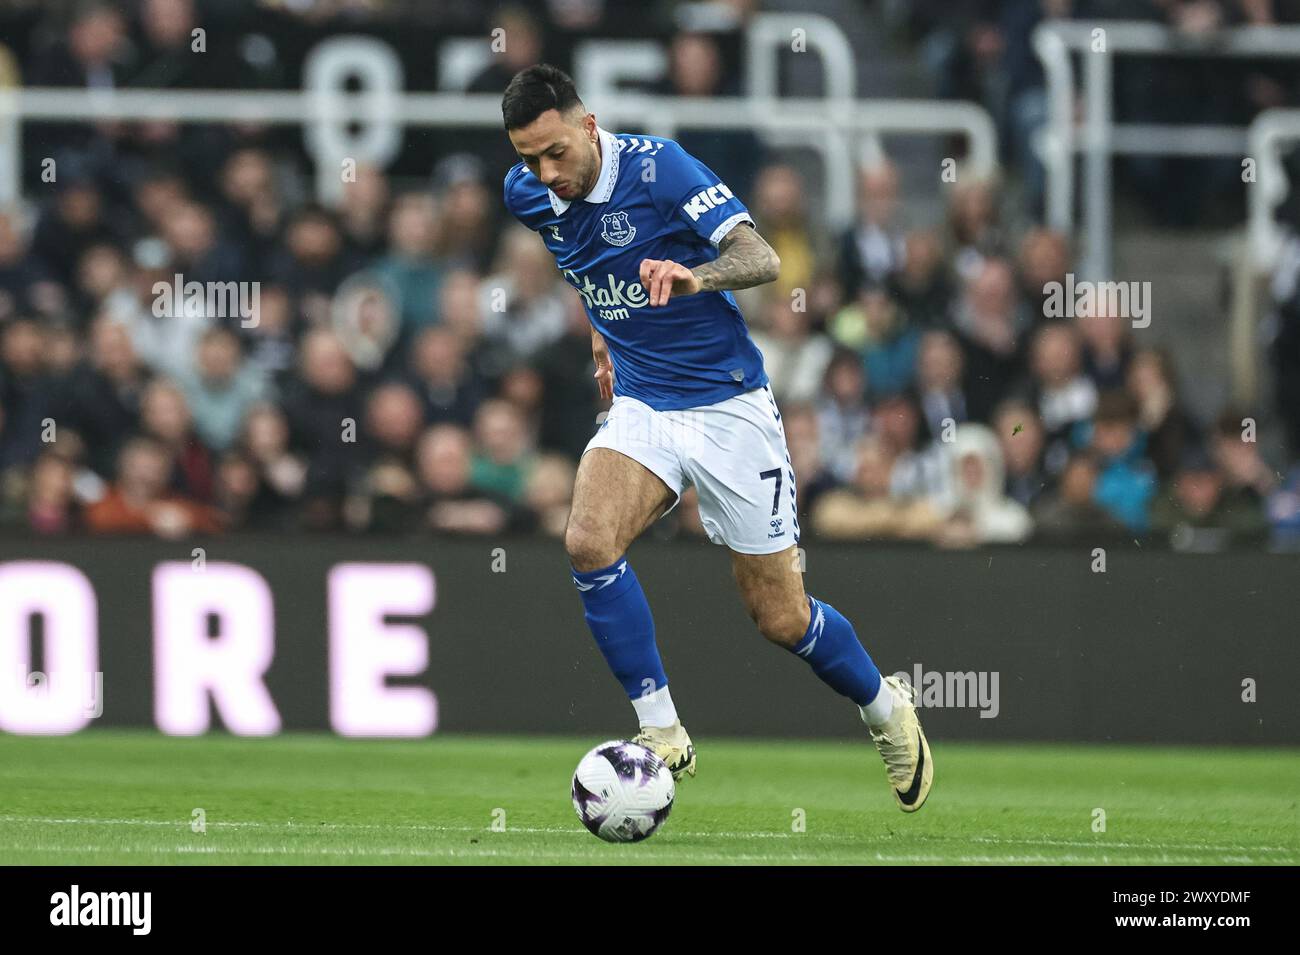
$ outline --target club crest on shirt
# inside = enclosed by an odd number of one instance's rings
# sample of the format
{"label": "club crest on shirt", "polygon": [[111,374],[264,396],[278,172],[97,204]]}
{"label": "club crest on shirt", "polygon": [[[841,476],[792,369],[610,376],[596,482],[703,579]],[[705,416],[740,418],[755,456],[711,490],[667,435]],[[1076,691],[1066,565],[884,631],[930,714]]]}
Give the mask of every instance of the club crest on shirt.
{"label": "club crest on shirt", "polygon": [[636,227],[631,225],[628,220],[628,212],[616,212],[602,215],[603,227],[601,237],[610,244],[619,247],[625,246],[633,240],[636,234]]}

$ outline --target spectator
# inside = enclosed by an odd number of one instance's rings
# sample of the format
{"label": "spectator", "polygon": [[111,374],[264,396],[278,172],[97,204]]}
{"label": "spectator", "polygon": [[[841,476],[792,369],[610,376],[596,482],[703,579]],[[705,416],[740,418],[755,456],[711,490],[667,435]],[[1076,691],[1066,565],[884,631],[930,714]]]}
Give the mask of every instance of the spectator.
{"label": "spectator", "polygon": [[261,148],[247,147],[234,151],[226,161],[220,173],[222,231],[248,253],[250,278],[262,280],[264,265],[274,257],[278,238],[286,216],[285,204],[270,155]]}
{"label": "spectator", "polygon": [[840,279],[844,295],[850,299],[855,299],[864,285],[877,285],[885,282],[902,267],[905,260],[905,247],[896,219],[900,204],[898,171],[892,163],[886,160],[876,164],[862,167],[858,174],[858,211],[856,223],[843,234],[840,246]]}
{"label": "spectator", "polygon": [[58,416],[81,435],[86,444],[91,466],[99,473],[106,476],[112,473],[121,441],[138,428],[141,397],[149,378],[147,370],[136,354],[126,326],[107,317],[101,317],[92,324],[90,353],[86,366],[67,378],[60,390]]}
{"label": "spectator", "polygon": [[940,516],[927,498],[896,498],[889,493],[893,462],[880,438],[868,434],[855,447],[857,462],[851,486],[826,492],[814,507],[811,522],[818,537],[830,540],[882,540],[886,539],[919,540],[932,535],[940,525]]}
{"label": "spectator", "polygon": [[810,516],[821,496],[838,485],[824,463],[816,408],[810,403],[795,403],[782,406],[782,422],[795,479],[798,519],[803,527],[811,527]]}
{"label": "spectator", "polygon": [[363,263],[345,247],[340,228],[332,214],[319,206],[307,205],[296,210],[290,219],[283,244],[268,267],[268,279],[284,287],[311,325],[320,326],[326,323],[329,310],[329,299],[346,277],[358,270]]}
{"label": "spectator", "polygon": [[1021,325],[1012,270],[1005,260],[994,258],[978,267],[976,274],[964,284],[953,318],[954,330],[964,354],[965,390],[969,419],[976,421],[988,421],[997,403],[1007,396],[1011,388],[1025,374],[1026,356],[1019,329]]}
{"label": "spectator", "polygon": [[529,474],[525,491],[525,502],[531,513],[536,525],[536,529],[546,536],[562,540],[566,529],[577,469],[566,455],[552,454],[539,455]]}
{"label": "spectator", "polygon": [[345,182],[339,212],[341,229],[351,253],[363,259],[373,259],[383,254],[387,248],[388,242],[390,191],[388,180],[383,170],[370,163],[358,163],[353,180]]}
{"label": "spectator", "polygon": [[1202,448],[1190,447],[1185,453],[1169,493],[1160,497],[1153,508],[1152,523],[1155,530],[1171,533],[1171,544],[1181,549],[1220,549],[1230,538],[1245,539],[1262,537],[1268,528],[1267,514],[1260,501],[1251,495],[1243,494],[1239,488],[1229,493],[1224,472],[1214,463],[1213,457]]}
{"label": "spectator", "polygon": [[421,437],[417,451],[418,471],[421,482],[426,526],[435,532],[458,534],[498,534],[517,528],[521,520],[520,512],[506,495],[476,486],[471,478],[471,440],[467,432],[453,425],[443,424],[432,427]]}
{"label": "spectator", "polygon": [[920,341],[915,384],[928,433],[938,436],[951,427],[969,420],[963,382],[964,368],[964,356],[955,338],[947,331],[929,331]]}
{"label": "spectator", "polygon": [[1045,435],[1042,423],[1033,407],[1026,403],[1012,399],[1002,403],[994,413],[992,425],[999,442],[1006,469],[1006,492],[1009,497],[1027,507],[1032,507],[1052,480],[1044,464]]}
{"label": "spectator", "polygon": [[1093,314],[1076,316],[1074,323],[1080,334],[1084,371],[1099,392],[1125,387],[1133,350],[1128,319],[1108,312],[1098,296],[1098,310]]}
{"label": "spectator", "polygon": [[0,327],[0,405],[5,411],[5,426],[0,435],[0,471],[16,465],[25,466],[33,462],[49,438],[51,423],[57,424],[51,416],[56,407],[57,384],[45,368],[42,356],[42,338],[38,327],[34,321],[19,319]]}
{"label": "spectator", "polygon": [[862,353],[867,372],[868,389],[874,398],[895,394],[911,385],[916,375],[918,354],[921,334],[918,329],[909,325],[905,316],[883,286],[864,289],[861,300],[867,335]]}
{"label": "spectator", "polygon": [[169,539],[177,539],[192,534],[213,534],[220,530],[215,512],[206,506],[168,489],[168,473],[171,468],[172,454],[162,443],[148,437],[137,437],[127,441],[120,452],[117,479],[105,497],[87,509],[85,517],[87,528],[94,534],[150,534]]}
{"label": "spectator", "polygon": [[492,399],[481,405],[475,416],[474,429],[476,448],[472,458],[471,479],[476,487],[492,491],[512,501],[520,501],[523,496],[533,455],[523,416],[516,406],[502,399]]}
{"label": "spectator", "polygon": [[486,391],[493,391],[500,378],[513,365],[509,349],[487,339],[484,334],[483,296],[481,292],[485,285],[478,274],[469,270],[459,269],[448,273],[442,288],[439,301],[439,311],[442,325],[454,331],[461,340],[466,359],[467,372]]}
{"label": "spectator", "polygon": [[1226,506],[1232,508],[1239,507],[1253,514],[1262,511],[1266,500],[1278,483],[1276,474],[1263,458],[1255,438],[1255,419],[1244,415],[1241,411],[1229,408],[1224,410],[1216,420],[1208,449],[1215,464],[1224,477],[1224,497]]}
{"label": "spectator", "polygon": [[246,416],[238,450],[245,455],[257,472],[258,494],[252,505],[252,515],[258,522],[286,526],[292,506],[304,490],[307,474],[307,461],[290,451],[290,428],[284,413],[275,404],[263,403],[251,408]]}
{"label": "spectator", "polygon": [[180,376],[179,381],[193,415],[196,434],[207,447],[218,452],[225,452],[235,443],[248,410],[265,396],[265,383],[260,369],[244,360],[238,340],[234,333],[224,328],[211,328],[200,339],[195,370]]}
{"label": "spectator", "polygon": [[1031,507],[1037,537],[1045,540],[1074,541],[1089,535],[1119,535],[1127,529],[1096,501],[1099,465],[1095,455],[1086,451],[1073,453],[1066,463],[1057,485],[1038,498]]}
{"label": "spectator", "polygon": [[1098,394],[1096,386],[1082,371],[1081,350],[1078,334],[1072,326],[1058,321],[1042,326],[1034,337],[1032,356],[1033,388],[1036,406],[1045,432],[1049,471],[1058,472],[1068,454],[1069,438],[1075,426],[1088,420],[1097,408]]}
{"label": "spectator", "polygon": [[564,334],[566,306],[564,295],[571,294],[560,287],[553,259],[537,236],[522,226],[506,233],[500,271],[483,282],[480,311],[484,338],[496,353],[495,368],[497,378],[515,364],[528,361]]}
{"label": "spectator", "polygon": [[61,287],[53,280],[48,268],[28,249],[13,216],[0,212],[0,325],[30,311],[56,313],[62,310],[65,296]]}
{"label": "spectator", "polygon": [[366,434],[369,445],[367,458],[388,458],[407,466],[413,464],[415,445],[425,425],[423,408],[417,395],[408,385],[394,381],[376,387],[370,394],[366,403]]}
{"label": "spectator", "polygon": [[[215,215],[207,206],[191,201],[181,201],[172,207],[162,225],[162,235],[170,252],[169,265],[172,272],[181,274],[183,284],[198,283],[206,288],[219,283],[247,280],[248,264],[240,246],[220,235]],[[209,314],[208,319],[228,318],[233,316]],[[190,302],[190,295],[185,295],[186,302]]]}
{"label": "spectator", "polygon": [[151,438],[169,455],[171,466],[169,486],[176,493],[203,503],[212,501],[214,463],[210,450],[203,444],[194,431],[192,414],[182,389],[169,379],[156,377],[145,387],[140,400],[141,433]]}
{"label": "spectator", "polygon": [[402,355],[396,347],[401,331],[401,319],[396,305],[385,286],[375,281],[372,273],[358,273],[344,282],[334,295],[330,310],[331,326],[355,367],[372,379],[397,373]]}
{"label": "spectator", "polygon": [[[494,46],[489,65],[471,80],[465,92],[472,93],[490,93],[499,96],[517,72],[542,61],[546,35],[539,20],[522,4],[510,3],[499,6],[493,13],[491,21],[494,28],[502,31],[500,48]],[[490,168],[501,177],[519,159],[508,141],[493,130],[470,129],[459,134],[458,148],[487,158]]]}
{"label": "spectator", "polygon": [[435,320],[435,308],[443,272],[432,256],[437,242],[438,219],[432,198],[428,195],[411,194],[398,199],[389,217],[388,234],[388,251],[375,265],[373,270],[380,280],[391,290],[400,313],[403,332],[409,337]]}
{"label": "spectator", "polygon": [[66,290],[75,284],[77,265],[87,250],[98,244],[121,245],[122,237],[106,218],[104,198],[99,188],[83,168],[70,164],[56,179],[54,185],[56,198],[53,204],[46,207],[38,219],[31,243],[31,250],[43,269]]}
{"label": "spectator", "polygon": [[39,455],[32,468],[30,486],[27,496],[26,526],[32,533],[42,536],[63,536],[80,529],[80,508],[73,487],[74,467],[65,457],[51,450]]}
{"label": "spectator", "polygon": [[827,368],[821,399],[818,404],[819,429],[829,472],[839,483],[846,483],[852,479],[857,467],[856,445],[870,428],[871,418],[865,398],[866,380],[862,363],[856,354],[850,351],[837,351]]}
{"label": "spectator", "polygon": [[110,244],[105,243],[90,246],[80,258],[77,268],[77,285],[72,296],[77,310],[85,314],[125,312],[139,308],[138,296],[132,286],[133,272],[121,250]]}
{"label": "spectator", "polygon": [[767,241],[779,256],[781,264],[780,274],[772,286],[772,294],[789,299],[796,289],[808,289],[814,276],[818,259],[825,253],[809,219],[805,201],[806,186],[801,175],[791,166],[784,164],[772,164],[762,169],[756,181],[752,206],[756,223]]}
{"label": "spectator", "polygon": [[948,325],[952,306],[953,289],[948,267],[944,259],[941,240],[935,230],[919,229],[908,233],[904,241],[904,253],[900,269],[892,273],[887,281],[893,298],[903,310],[911,324],[921,330]]}
{"label": "spectator", "polygon": [[341,526],[343,500],[349,483],[357,474],[362,462],[358,450],[356,430],[361,413],[361,397],[356,370],[337,336],[330,331],[316,330],[303,337],[298,378],[292,383],[283,403],[291,435],[291,447],[307,458],[307,472],[302,517],[310,529],[329,529]]}
{"label": "spectator", "polygon": [[1097,455],[1100,469],[1095,492],[1096,502],[1131,531],[1141,534],[1148,530],[1150,505],[1156,489],[1155,471],[1143,456],[1144,440],[1137,428],[1137,408],[1131,397],[1123,390],[1104,393],[1098,401],[1094,421],[1083,429],[1088,447]]}
{"label": "spectator", "polygon": [[1046,228],[1038,227],[1029,230],[1021,240],[1017,267],[1021,295],[1036,323],[1047,315],[1046,301],[1049,296],[1048,287],[1051,283],[1060,283],[1064,286],[1070,263],[1070,252],[1067,238],[1059,232]]}
{"label": "spectator", "polygon": [[296,359],[298,327],[293,315],[289,296],[282,287],[263,283],[253,301],[253,314],[247,322],[240,322],[240,330],[249,366],[258,370],[258,375],[273,389],[283,389],[292,374]]}
{"label": "spectator", "polygon": [[833,345],[827,337],[811,330],[809,313],[805,310],[797,310],[789,300],[774,296],[768,301],[765,313],[767,320],[766,329],[752,332],[751,336],[763,355],[764,366],[774,395],[779,403],[813,401],[818,394],[833,352]]}
{"label": "spectator", "polygon": [[[436,256],[448,269],[465,269],[480,273],[487,271],[500,244],[499,226],[496,211],[499,204],[484,182],[484,164],[474,156],[462,152],[443,160],[435,170],[433,178],[435,198],[441,210],[441,218]],[[502,167],[501,176],[517,159],[511,150],[510,162]],[[508,145],[508,139],[493,133],[496,142]]]}
{"label": "spectator", "polygon": [[1033,524],[1026,507],[1004,494],[1004,476],[1002,456],[997,438],[990,429],[981,424],[967,423],[958,428],[953,442],[947,446],[951,475],[952,498],[934,535],[935,542],[942,546],[965,547],[988,543],[1020,543],[1032,534]]}
{"label": "spectator", "polygon": [[423,418],[430,423],[452,423],[468,428],[485,395],[482,384],[469,372],[463,339],[450,327],[433,326],[423,330],[416,339],[411,350],[410,369],[406,379],[423,404]]}
{"label": "spectator", "polygon": [[1199,429],[1181,403],[1178,393],[1172,356],[1165,349],[1145,348],[1136,352],[1129,366],[1127,388],[1138,404],[1138,422],[1147,439],[1147,455],[1154,465],[1159,481],[1166,482],[1171,480],[1182,460],[1185,449],[1199,441]]}
{"label": "spectator", "polygon": [[282,529],[278,522],[281,512],[277,496],[262,482],[257,464],[247,453],[233,448],[221,456],[218,462],[215,478],[214,508],[221,526],[226,530],[252,531]]}
{"label": "spectator", "polygon": [[[36,53],[24,79],[28,85],[79,88],[83,90],[111,90],[120,84],[128,56],[126,25],[117,4],[95,0],[75,7],[65,35],[55,43]],[[98,128],[68,123],[50,124],[34,124],[30,138],[25,137],[25,152],[34,157],[57,157],[61,161],[101,153],[118,133],[112,126]]]}
{"label": "spectator", "polygon": [[856,302],[840,311],[830,322],[831,335],[839,345],[859,351],[866,369],[869,392],[874,397],[892,394],[910,385],[914,376],[920,331],[908,324],[884,286],[863,286]]}
{"label": "spectator", "polygon": [[965,281],[969,281],[982,272],[986,259],[1002,256],[1004,241],[999,221],[998,194],[995,183],[990,180],[964,177],[952,189],[949,199],[949,225],[952,262],[959,277]]}
{"label": "spectator", "polygon": [[[668,45],[669,66],[663,81],[652,88],[651,93],[662,96],[701,97],[734,97],[740,94],[738,74],[726,71],[717,39],[709,33],[684,31],[674,35]],[[710,169],[725,175],[725,182],[735,195],[748,199],[753,193],[755,178],[765,159],[765,148],[761,140],[748,130],[724,130],[684,128],[677,134],[676,141],[689,153]]]}
{"label": "spectator", "polygon": [[897,497],[925,497],[939,500],[949,489],[948,466],[943,444],[944,435],[950,439],[953,432],[949,427],[939,430],[937,439],[929,440],[923,428],[920,407],[911,393],[900,393],[881,400],[873,411],[873,433],[879,437],[893,462],[890,483],[891,494]]}
{"label": "spectator", "polygon": [[604,403],[600,398],[598,388],[593,378],[595,369],[591,346],[592,327],[579,298],[573,295],[567,304],[565,334],[539,352],[533,364],[541,380],[541,405],[539,423],[539,444],[541,448],[562,452],[575,460],[580,458],[596,427],[596,417]]}

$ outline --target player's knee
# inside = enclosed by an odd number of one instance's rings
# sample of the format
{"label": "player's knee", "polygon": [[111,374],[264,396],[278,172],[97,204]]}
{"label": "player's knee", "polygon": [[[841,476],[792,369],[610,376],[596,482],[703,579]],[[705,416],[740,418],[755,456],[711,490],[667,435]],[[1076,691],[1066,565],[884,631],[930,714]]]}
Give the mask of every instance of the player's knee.
{"label": "player's knee", "polygon": [[565,532],[565,548],[572,566],[581,573],[609,566],[621,555],[617,549],[617,543],[612,534],[585,524],[571,522]]}
{"label": "player's knee", "polygon": [[766,607],[751,608],[750,614],[762,635],[771,642],[787,648],[797,645],[806,633],[807,627],[807,617],[799,612],[799,607],[770,606]]}

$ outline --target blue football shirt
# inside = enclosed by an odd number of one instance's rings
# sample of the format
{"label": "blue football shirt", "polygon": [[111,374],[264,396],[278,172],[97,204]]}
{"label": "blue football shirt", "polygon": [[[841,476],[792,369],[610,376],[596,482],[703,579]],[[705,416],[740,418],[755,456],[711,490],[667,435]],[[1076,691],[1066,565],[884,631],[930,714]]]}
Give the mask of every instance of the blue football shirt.
{"label": "blue football shirt", "polygon": [[539,233],[561,273],[582,299],[591,323],[605,339],[614,369],[614,393],[638,399],[658,410],[676,410],[713,404],[767,384],[760,351],[752,340],[732,293],[725,291],[670,298],[666,305],[652,307],[638,276],[643,259],[670,259],[691,268],[716,259],[719,241],[740,222],[754,223],[743,203],[712,172],[673,141],[656,137],[616,135],[598,128],[603,162],[595,186],[584,199],[570,202],[556,196],[520,162],[507,173],[504,185],[505,205],[520,222]]}

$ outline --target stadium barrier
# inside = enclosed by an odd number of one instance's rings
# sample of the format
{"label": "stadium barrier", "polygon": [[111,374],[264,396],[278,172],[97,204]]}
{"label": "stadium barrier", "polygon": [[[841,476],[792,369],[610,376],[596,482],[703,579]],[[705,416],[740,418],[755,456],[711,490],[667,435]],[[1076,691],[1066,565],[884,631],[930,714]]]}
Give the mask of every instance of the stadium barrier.
{"label": "stadium barrier", "polygon": [[[1074,234],[1074,153],[1084,153],[1083,225],[1085,244],[1082,269],[1090,279],[1110,279],[1113,249],[1111,163],[1114,155],[1211,156],[1248,157],[1248,128],[1207,124],[1116,123],[1113,119],[1114,55],[1123,54],[1144,57],[1187,57],[1300,59],[1300,25],[1225,28],[1198,38],[1162,24],[1113,20],[1079,21],[1048,20],[1036,27],[1032,42],[1047,79],[1049,116],[1041,151],[1047,174],[1047,222],[1054,228]],[[1084,119],[1080,128],[1075,129],[1076,84],[1071,54],[1082,55]]]}
{"label": "stadium barrier", "polygon": [[[176,90],[93,90],[0,86],[0,157],[12,160],[0,164],[0,206],[21,202],[21,134],[24,121],[98,122],[112,120],[301,125],[316,168],[316,198],[333,205],[341,196],[345,167],[368,163],[385,167],[399,152],[405,127],[501,128],[500,97],[494,94],[420,93],[403,91],[401,67],[393,51],[372,37],[346,36],[327,39],[312,49],[304,65],[304,89],[292,91]],[[997,168],[997,133],[989,113],[978,104],[949,101],[756,96],[736,98],[661,97],[627,92],[595,94],[588,102],[606,126],[673,138],[681,128],[752,131],[787,145],[794,142],[819,154],[823,163],[821,207],[829,225],[842,229],[853,220],[856,169],[864,155],[871,155],[875,137],[894,134],[966,137],[970,174],[985,177]],[[345,84],[353,79],[360,88],[352,92]]]}
{"label": "stadium barrier", "polygon": [[[634,729],[631,711],[591,640],[558,543],[536,539],[452,540],[239,537],[188,544],[142,540],[0,541],[0,731],[62,734],[100,725],[150,727],[181,736],[216,731],[262,736],[290,730],[329,730],[348,736],[423,736],[437,732],[538,732],[606,737]],[[1300,698],[1291,683],[1300,669],[1296,585],[1300,556],[1237,552],[1198,557],[1125,544],[1099,548],[1025,548],[948,552],[902,546],[817,545],[805,554],[807,589],[847,614],[884,672],[906,672],[917,686],[932,739],[1291,744],[1300,743]],[[666,544],[648,539],[631,553],[652,605],[674,697],[695,738],[724,735],[859,739],[864,732],[852,707],[830,693],[795,658],[761,639],[735,594],[725,550],[706,544]]]}

